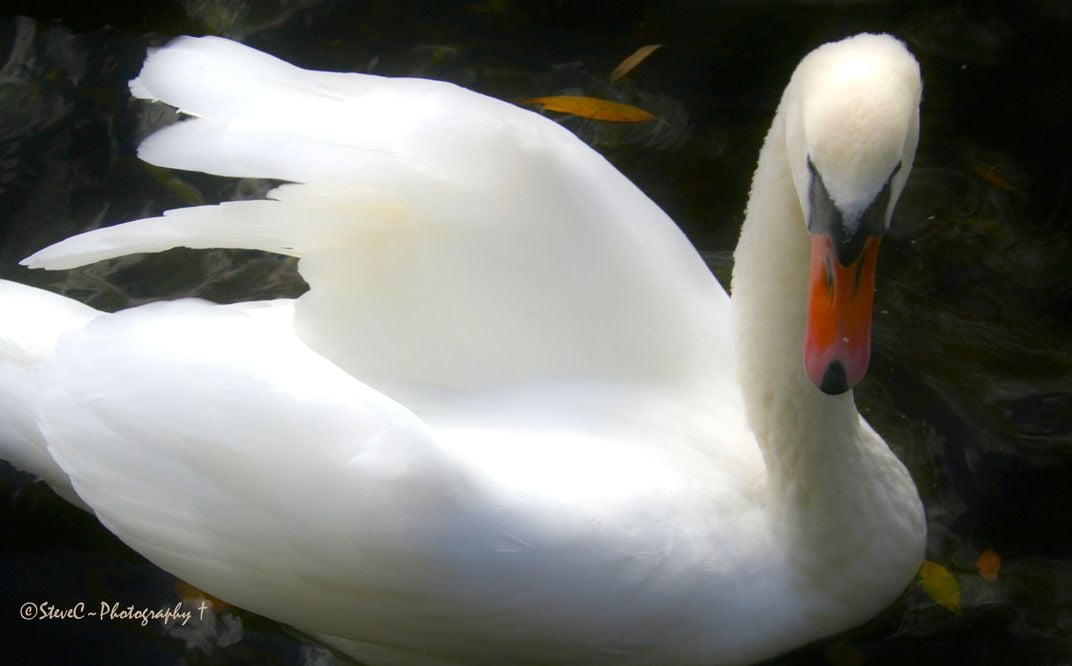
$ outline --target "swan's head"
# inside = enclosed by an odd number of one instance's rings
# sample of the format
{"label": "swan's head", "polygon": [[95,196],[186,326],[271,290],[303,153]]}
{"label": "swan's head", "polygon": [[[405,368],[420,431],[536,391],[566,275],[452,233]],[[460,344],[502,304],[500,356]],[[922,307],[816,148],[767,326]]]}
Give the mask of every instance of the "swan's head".
{"label": "swan's head", "polygon": [[808,316],[804,346],[804,366],[811,380],[826,393],[843,393],[863,378],[869,361],[871,314],[878,245],[910,171],[917,143],[921,82],[918,64],[900,41],[886,35],[861,35],[817,48],[800,63],[787,90],[786,142],[794,183],[811,239],[811,259],[808,292]]}

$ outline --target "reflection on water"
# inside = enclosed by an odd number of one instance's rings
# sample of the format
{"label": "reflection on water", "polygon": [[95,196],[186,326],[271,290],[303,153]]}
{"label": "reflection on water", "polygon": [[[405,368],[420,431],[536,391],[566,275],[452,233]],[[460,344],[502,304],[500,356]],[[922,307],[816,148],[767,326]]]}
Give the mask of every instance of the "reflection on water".
{"label": "reflection on water", "polygon": [[[582,92],[653,108],[665,121],[657,127],[613,127],[572,119],[567,125],[606,154],[680,223],[725,282],[755,156],[785,80],[798,58],[816,44],[861,30],[892,31],[907,39],[922,63],[926,85],[920,155],[881,259],[871,374],[857,393],[862,410],[911,469],[927,507],[930,530],[928,557],[951,570],[960,585],[963,613],[951,614],[914,585],[894,608],[858,630],[779,659],[778,663],[1066,663],[1072,660],[1072,299],[1069,275],[1072,166],[1068,164],[1072,86],[1066,44],[1072,14],[1065,3],[1043,0],[1004,13],[978,11],[963,3],[708,3],[695,6],[639,0],[597,7],[579,4],[484,1],[442,7],[406,2],[275,2],[187,0],[150,9],[88,9],[79,14],[0,21],[0,211],[0,276],[53,289],[109,311],[159,298],[190,296],[229,301],[298,294],[305,288],[289,260],[257,252],[175,250],[158,256],[125,258],[69,272],[31,272],[17,267],[18,258],[77,231],[196,203],[260,197],[272,183],[167,172],[137,162],[134,147],[152,129],[172,120],[167,111],[129,101],[124,85],[136,72],[147,46],[183,32],[228,34],[310,67],[444,78],[507,99]],[[19,622],[19,603],[47,600],[61,608],[82,601],[193,608],[201,600],[29,477],[5,467],[0,472],[1,569],[5,572],[0,617],[46,660],[71,660],[91,649],[113,663],[247,660],[272,663],[332,663],[342,658],[275,623],[219,604],[195,628],[126,622]],[[608,86],[606,73],[639,45],[659,42],[668,45],[617,87]],[[979,555],[990,548],[1002,558],[998,579],[987,583],[975,569]]]}

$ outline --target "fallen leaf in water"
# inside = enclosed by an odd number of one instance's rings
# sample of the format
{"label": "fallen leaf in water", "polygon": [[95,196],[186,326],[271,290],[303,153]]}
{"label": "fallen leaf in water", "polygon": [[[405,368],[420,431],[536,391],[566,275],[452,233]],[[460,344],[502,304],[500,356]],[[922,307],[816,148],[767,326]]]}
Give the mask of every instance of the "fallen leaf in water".
{"label": "fallen leaf in water", "polygon": [[1001,563],[1001,559],[998,553],[991,549],[987,549],[981,553],[976,562],[976,568],[982,578],[988,582],[994,583],[998,580]]}
{"label": "fallen leaf in water", "polygon": [[528,99],[521,103],[525,104],[535,104],[542,105],[546,110],[570,114],[591,119],[618,122],[641,122],[655,120],[655,116],[649,112],[629,105],[596,98],[580,96],[551,96]]}
{"label": "fallen leaf in water", "polygon": [[989,167],[978,163],[971,166],[973,172],[989,184],[1003,191],[1010,192],[1015,192],[1016,188],[1011,183],[996,172],[993,167]]}
{"label": "fallen leaf in water", "polygon": [[626,58],[614,69],[610,75],[610,81],[615,82],[624,77],[638,65],[646,59],[655,51],[660,48],[663,44],[653,44],[641,47],[632,54]]}
{"label": "fallen leaf in water", "polygon": [[960,589],[957,580],[947,568],[933,561],[925,560],[919,571],[918,576],[925,592],[934,602],[955,613],[960,613]]}

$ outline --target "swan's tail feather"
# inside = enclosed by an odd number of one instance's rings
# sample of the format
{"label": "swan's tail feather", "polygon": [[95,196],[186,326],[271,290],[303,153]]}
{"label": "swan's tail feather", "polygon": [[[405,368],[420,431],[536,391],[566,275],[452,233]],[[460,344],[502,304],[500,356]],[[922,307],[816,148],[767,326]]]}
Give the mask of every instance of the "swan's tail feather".
{"label": "swan's tail feather", "polygon": [[49,393],[49,373],[57,341],[65,333],[83,326],[101,313],[76,301],[42,290],[7,281],[0,281],[0,311],[4,312],[4,324],[0,329],[0,457],[19,468],[42,477],[65,499],[84,507],[71,486],[69,479],[49,454],[45,435],[41,429],[40,400]]}
{"label": "swan's tail feather", "polygon": [[4,314],[4,324],[0,329],[0,363],[5,367],[15,366],[25,368],[35,366],[51,358],[57,340],[63,333],[83,325],[100,314],[97,310],[73,300],[44,290],[0,279],[0,309]]}
{"label": "swan's tail feather", "polygon": [[159,217],[143,219],[99,229],[69,238],[41,250],[21,261],[27,267],[61,270],[134,253],[161,252],[175,247],[256,249],[292,256],[301,256],[307,252],[330,247],[344,239],[371,232],[385,231],[398,226],[409,218],[406,208],[381,194],[352,187],[311,184],[280,187],[273,191],[270,200],[242,201],[172,210]]}
{"label": "swan's tail feather", "polygon": [[[495,140],[495,128],[513,113],[531,115],[511,105],[465,91],[447,83],[409,79],[390,79],[366,74],[307,71],[238,43],[214,37],[181,37],[151,54],[130,88],[135,96],[164,102],[196,117],[157,132],[140,145],[139,157],[160,166],[238,177],[262,177],[298,182],[321,181],[336,178],[350,179],[382,162],[400,161],[428,174],[448,179],[467,177],[474,183],[493,177],[504,163],[501,144]],[[464,147],[466,159],[458,160],[458,149]]]}
{"label": "swan's tail feather", "polygon": [[[148,55],[140,75],[129,84],[135,97],[164,102],[194,117],[155,134],[141,144],[138,156],[156,165],[237,177],[264,177],[306,182],[358,170],[375,161],[388,146],[381,135],[379,141],[367,123],[362,132],[360,115],[345,117],[345,101],[374,89],[378,77],[347,74],[310,72],[235,42],[213,37],[195,38],[181,37]],[[339,144],[339,127],[348,125],[351,140]],[[283,149],[282,143],[290,144],[290,149]]]}
{"label": "swan's tail feather", "polygon": [[190,115],[220,117],[250,115],[263,110],[264,106],[276,100],[281,90],[285,90],[292,103],[297,107],[300,100],[311,105],[326,100],[339,100],[363,91],[362,81],[371,77],[341,73],[317,73],[304,70],[271,55],[230,40],[210,36],[198,38],[183,36],[173,40],[165,47],[150,52],[138,77],[130,82],[131,93],[139,98],[163,101]]}

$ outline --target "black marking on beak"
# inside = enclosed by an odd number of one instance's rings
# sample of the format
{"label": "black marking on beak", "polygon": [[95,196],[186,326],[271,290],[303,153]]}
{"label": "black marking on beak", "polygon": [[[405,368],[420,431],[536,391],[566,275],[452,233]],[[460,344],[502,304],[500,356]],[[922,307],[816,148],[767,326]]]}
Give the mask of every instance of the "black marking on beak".
{"label": "black marking on beak", "polygon": [[833,361],[827,368],[823,376],[821,385],[819,386],[820,390],[829,395],[837,395],[845,392],[850,388],[848,384],[845,368],[840,361]]}
{"label": "black marking on beak", "polygon": [[810,211],[807,222],[808,231],[812,233],[821,233],[831,237],[838,262],[844,266],[850,266],[860,255],[868,236],[881,236],[885,231],[885,220],[890,201],[892,180],[901,168],[900,163],[894,168],[882,189],[862,213],[847,217],[832,199],[819,172],[809,157],[807,163],[811,178],[809,197]]}

